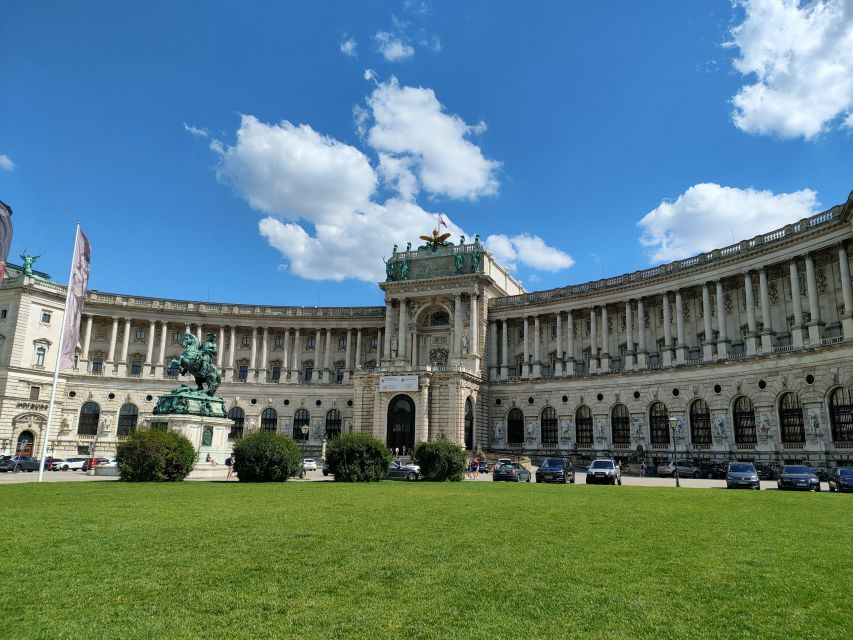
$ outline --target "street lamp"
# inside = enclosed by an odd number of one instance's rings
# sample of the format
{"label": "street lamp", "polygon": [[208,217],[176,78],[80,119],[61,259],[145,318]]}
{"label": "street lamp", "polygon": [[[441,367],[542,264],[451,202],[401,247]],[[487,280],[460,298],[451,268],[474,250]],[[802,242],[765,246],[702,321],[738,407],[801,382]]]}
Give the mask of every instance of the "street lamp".
{"label": "street lamp", "polygon": [[304,446],[308,435],[309,429],[308,425],[303,424],[300,429],[302,435],[301,452],[302,456],[301,465],[300,478],[303,478],[305,473],[304,464]]}
{"label": "street lamp", "polygon": [[680,487],[680,481],[678,468],[677,449],[677,439],[680,434],[681,428],[677,417],[671,417],[669,418],[672,435],[674,456],[673,455],[674,473],[676,487]]}

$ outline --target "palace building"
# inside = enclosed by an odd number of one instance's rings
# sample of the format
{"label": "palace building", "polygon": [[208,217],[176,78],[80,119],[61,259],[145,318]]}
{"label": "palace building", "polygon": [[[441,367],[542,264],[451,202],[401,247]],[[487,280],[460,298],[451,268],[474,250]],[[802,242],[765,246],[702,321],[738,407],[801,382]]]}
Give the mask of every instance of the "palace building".
{"label": "palace building", "polygon": [[[677,454],[697,459],[803,462],[819,466],[853,462],[853,292],[849,251],[853,237],[853,193],[846,202],[817,215],[724,248],[641,271],[546,291],[528,292],[478,242],[452,244],[437,237],[422,246],[394,252],[387,264],[384,307],[306,307],[232,304],[162,299],[91,291],[86,296],[75,367],[61,372],[48,449],[49,455],[114,454],[117,443],[151,418],[158,397],[177,386],[178,371],[169,361],[181,352],[183,335],[215,336],[223,382],[217,394],[224,397],[233,439],[256,429],[289,434],[309,452],[320,455],[325,440],[348,430],[371,433],[393,449],[440,437],[498,454],[641,457],[651,461]],[[9,265],[0,292],[0,453],[41,449],[67,288],[42,273]]]}

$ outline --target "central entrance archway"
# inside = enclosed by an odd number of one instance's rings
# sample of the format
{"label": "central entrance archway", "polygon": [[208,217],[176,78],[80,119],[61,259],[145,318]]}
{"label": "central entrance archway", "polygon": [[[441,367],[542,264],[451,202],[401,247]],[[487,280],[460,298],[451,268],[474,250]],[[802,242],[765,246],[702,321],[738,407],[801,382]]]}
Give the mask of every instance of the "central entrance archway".
{"label": "central entrance archway", "polygon": [[398,395],[393,398],[388,406],[386,445],[392,450],[405,447],[409,451],[414,447],[415,439],[415,405],[411,398],[405,395]]}

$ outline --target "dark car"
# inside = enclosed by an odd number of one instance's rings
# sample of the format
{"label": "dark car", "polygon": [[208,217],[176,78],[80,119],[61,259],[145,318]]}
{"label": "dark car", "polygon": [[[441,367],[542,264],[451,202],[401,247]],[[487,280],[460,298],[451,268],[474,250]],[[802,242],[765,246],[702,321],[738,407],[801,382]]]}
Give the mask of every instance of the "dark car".
{"label": "dark car", "polygon": [[820,481],[811,468],[804,465],[784,465],[777,481],[777,488],[781,490],[793,490],[820,491]]}
{"label": "dark car", "polygon": [[17,471],[25,471],[32,472],[38,470],[40,465],[39,461],[32,457],[28,456],[15,456],[0,460],[0,472]]}
{"label": "dark car", "polygon": [[726,474],[726,484],[728,489],[737,488],[746,488],[760,490],[760,482],[756,468],[751,462],[730,462]]}
{"label": "dark car", "polygon": [[700,461],[698,465],[701,477],[708,479],[725,479],[728,467],[728,463],[723,461]]}
{"label": "dark car", "polygon": [[546,458],[536,472],[536,483],[574,483],[575,479],[574,468],[563,458]]}
{"label": "dark car", "polygon": [[755,466],[760,480],[778,480],[779,474],[778,470],[771,465],[763,464],[756,464]]}
{"label": "dark car", "polygon": [[478,465],[478,469],[479,473],[487,473],[489,469],[489,463],[485,460],[481,460]]}
{"label": "dark car", "polygon": [[392,461],[387,474],[386,478],[390,480],[405,480],[412,481],[420,479],[420,467],[414,464],[402,465],[396,461]]}
{"label": "dark car", "polygon": [[94,464],[92,459],[87,459],[82,466],[82,470],[85,472],[91,468],[98,465],[108,463],[110,458],[97,457],[99,458],[94,458]]}
{"label": "dark car", "polygon": [[830,472],[828,480],[830,492],[853,492],[853,466],[845,466],[843,467],[834,467]]}
{"label": "dark car", "polygon": [[511,463],[509,464],[504,464],[494,469],[493,474],[493,481],[526,482],[531,482],[532,473],[520,463]]}

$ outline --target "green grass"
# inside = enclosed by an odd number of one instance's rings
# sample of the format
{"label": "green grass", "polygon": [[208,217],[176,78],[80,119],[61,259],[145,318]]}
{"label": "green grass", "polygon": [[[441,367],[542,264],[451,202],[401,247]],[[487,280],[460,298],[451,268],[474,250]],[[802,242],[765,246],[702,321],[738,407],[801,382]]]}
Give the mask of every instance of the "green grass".
{"label": "green grass", "polygon": [[353,485],[293,482],[276,485],[205,483],[134,485],[119,483],[57,483],[0,486],[4,528],[0,534],[0,638],[390,638],[613,638],[827,639],[853,636],[851,597],[853,590],[853,497],[843,495],[631,487],[509,485],[485,483]]}

